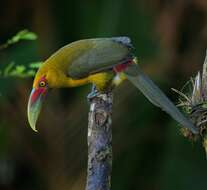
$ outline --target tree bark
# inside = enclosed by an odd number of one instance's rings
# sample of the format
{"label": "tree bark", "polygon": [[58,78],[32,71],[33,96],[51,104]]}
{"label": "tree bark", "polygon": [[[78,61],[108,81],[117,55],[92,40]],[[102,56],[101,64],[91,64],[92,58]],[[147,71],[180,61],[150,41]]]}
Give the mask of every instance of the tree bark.
{"label": "tree bark", "polygon": [[110,190],[111,186],[112,159],[112,131],[111,127],[112,119],[111,120],[112,112],[112,105],[113,97],[112,92],[108,92],[104,93],[100,93],[95,95],[94,97],[90,98],[90,109],[88,121],[89,121],[88,126],[88,162],[87,177],[87,181],[86,190]]}

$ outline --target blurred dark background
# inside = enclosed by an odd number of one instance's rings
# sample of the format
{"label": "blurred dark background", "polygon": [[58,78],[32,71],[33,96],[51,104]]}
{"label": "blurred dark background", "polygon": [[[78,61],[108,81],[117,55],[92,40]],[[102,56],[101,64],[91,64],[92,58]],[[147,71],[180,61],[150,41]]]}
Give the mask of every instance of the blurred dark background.
{"label": "blurred dark background", "polygon": [[[207,46],[207,0],[201,0],[67,0],[1,0],[0,13],[0,45],[19,31],[26,28],[36,33],[39,37],[37,41],[24,41],[14,45],[0,52],[0,68],[4,67],[13,60],[17,64],[26,64],[30,62],[44,60],[63,45],[82,38],[119,36],[124,35],[132,38],[141,67],[163,90],[173,101],[177,103],[177,95],[170,90],[171,87],[180,89],[191,76],[195,76],[196,72],[201,69],[204,59]],[[35,133],[29,128],[26,111],[28,98],[32,84],[32,78],[24,78],[0,77],[0,190],[83,190],[86,182],[87,152],[87,116],[89,107],[86,98],[87,94],[90,90],[90,86],[79,87],[81,88],[53,90],[48,97],[41,114],[38,124],[39,134]],[[154,107],[143,95],[127,81],[115,91],[113,114],[113,163],[112,190],[169,190],[180,189],[185,190],[206,189],[207,164],[201,142],[193,144],[180,135],[178,124],[158,108]]]}

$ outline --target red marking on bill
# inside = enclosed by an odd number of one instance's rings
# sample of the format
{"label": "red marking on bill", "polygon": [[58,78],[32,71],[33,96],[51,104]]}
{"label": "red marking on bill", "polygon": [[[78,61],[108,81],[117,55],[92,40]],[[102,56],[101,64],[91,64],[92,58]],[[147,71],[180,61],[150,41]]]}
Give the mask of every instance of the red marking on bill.
{"label": "red marking on bill", "polygon": [[45,94],[46,90],[47,89],[41,88],[37,88],[39,89],[34,89],[31,94],[31,104],[33,104],[38,100],[36,99],[40,98],[40,96]]}

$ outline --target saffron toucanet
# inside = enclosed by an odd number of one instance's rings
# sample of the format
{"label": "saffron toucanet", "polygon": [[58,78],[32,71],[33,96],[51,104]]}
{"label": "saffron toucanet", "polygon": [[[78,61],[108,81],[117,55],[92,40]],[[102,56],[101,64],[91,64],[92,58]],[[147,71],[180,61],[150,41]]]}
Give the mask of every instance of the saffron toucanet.
{"label": "saffron toucanet", "polygon": [[90,83],[94,84],[98,91],[103,91],[118,85],[127,78],[129,80],[154,104],[160,107],[170,115],[183,126],[196,132],[192,122],[183,115],[177,108],[151,80],[143,73],[138,65],[135,57],[132,53],[133,45],[132,47],[131,40],[127,37],[114,37],[110,38],[103,38],[87,39],[76,41],[65,46],[60,49],[48,58],[40,67],[35,77],[31,94],[29,98],[28,107],[28,118],[31,128],[36,132],[36,122],[41,108],[42,102],[47,93],[49,88],[53,88],[74,87]]}

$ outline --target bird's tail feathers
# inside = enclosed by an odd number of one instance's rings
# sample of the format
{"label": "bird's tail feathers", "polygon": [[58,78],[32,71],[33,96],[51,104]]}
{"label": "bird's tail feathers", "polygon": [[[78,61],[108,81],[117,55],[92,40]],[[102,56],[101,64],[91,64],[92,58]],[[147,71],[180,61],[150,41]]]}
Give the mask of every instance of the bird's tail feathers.
{"label": "bird's tail feathers", "polygon": [[124,72],[128,80],[132,82],[147,98],[151,103],[159,107],[166,112],[174,119],[178,122],[184,127],[188,128],[189,129],[195,133],[197,133],[197,131],[194,126],[192,122],[183,115],[178,109],[168,98],[156,84],[147,76],[143,73],[141,69],[137,63],[137,60],[133,60],[135,64],[130,64]]}

